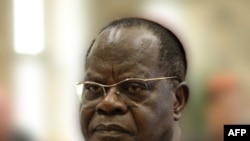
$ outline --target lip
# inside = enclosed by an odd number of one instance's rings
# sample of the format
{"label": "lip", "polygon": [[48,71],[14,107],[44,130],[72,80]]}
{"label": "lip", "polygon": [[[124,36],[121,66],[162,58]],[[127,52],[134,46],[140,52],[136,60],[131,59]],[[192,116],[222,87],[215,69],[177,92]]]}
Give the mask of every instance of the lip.
{"label": "lip", "polygon": [[131,132],[130,132],[126,129],[120,125],[116,124],[110,124],[106,125],[104,124],[100,124],[98,125],[94,128],[93,132],[96,132],[104,134],[130,134],[131,136]]}

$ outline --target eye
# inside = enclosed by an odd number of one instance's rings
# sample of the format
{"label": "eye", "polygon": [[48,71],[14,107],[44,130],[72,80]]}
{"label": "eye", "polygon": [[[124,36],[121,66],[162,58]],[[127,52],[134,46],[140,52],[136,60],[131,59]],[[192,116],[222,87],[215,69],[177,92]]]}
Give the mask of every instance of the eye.
{"label": "eye", "polygon": [[129,93],[134,94],[135,93],[139,93],[143,91],[144,90],[146,90],[146,86],[145,83],[137,82],[128,82],[123,85],[123,90],[124,90]]}
{"label": "eye", "polygon": [[84,85],[84,89],[83,96],[88,100],[93,100],[98,98],[102,96],[103,94],[103,90],[101,86],[94,84],[86,84]]}
{"label": "eye", "polygon": [[142,90],[142,87],[140,85],[136,84],[132,84],[128,87],[128,91],[133,93],[138,92]]}
{"label": "eye", "polygon": [[93,84],[85,84],[85,89],[91,92],[96,92],[101,90],[101,87],[97,85]]}

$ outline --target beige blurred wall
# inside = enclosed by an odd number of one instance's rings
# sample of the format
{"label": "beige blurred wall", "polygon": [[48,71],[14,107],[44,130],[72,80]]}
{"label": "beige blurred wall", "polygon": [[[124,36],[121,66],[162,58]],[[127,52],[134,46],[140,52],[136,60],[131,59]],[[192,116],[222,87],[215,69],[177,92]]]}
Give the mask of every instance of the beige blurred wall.
{"label": "beige blurred wall", "polygon": [[12,1],[10,0],[1,0],[0,3],[0,82],[3,81],[3,83],[8,82],[9,82],[9,73],[11,64],[14,58],[13,53],[12,46],[13,48],[12,29],[13,22],[12,17]]}

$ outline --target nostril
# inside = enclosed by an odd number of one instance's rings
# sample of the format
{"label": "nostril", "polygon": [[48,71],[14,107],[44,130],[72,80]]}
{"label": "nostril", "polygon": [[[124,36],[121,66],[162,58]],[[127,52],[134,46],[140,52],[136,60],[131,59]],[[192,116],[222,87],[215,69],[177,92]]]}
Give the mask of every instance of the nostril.
{"label": "nostril", "polygon": [[102,109],[97,109],[97,113],[101,115],[114,114],[119,115],[123,114],[123,111],[121,109],[117,108],[118,109],[114,109],[109,112],[107,112]]}
{"label": "nostril", "polygon": [[97,113],[101,115],[107,114],[106,113],[105,111],[101,109],[97,109]]}
{"label": "nostril", "polygon": [[108,114],[113,115],[121,115],[126,113],[126,111],[121,108],[116,108],[107,110],[100,108],[98,108],[97,111],[98,114],[101,115],[110,115]]}
{"label": "nostril", "polygon": [[117,109],[114,110],[113,113],[114,114],[122,115],[123,113],[123,111],[122,110],[117,108]]}
{"label": "nostril", "polygon": [[106,96],[106,99],[101,102],[100,103],[96,105],[96,109],[95,109],[97,114],[102,115],[122,115],[127,113],[128,109],[128,107],[121,101],[116,100],[112,99],[108,99]]}

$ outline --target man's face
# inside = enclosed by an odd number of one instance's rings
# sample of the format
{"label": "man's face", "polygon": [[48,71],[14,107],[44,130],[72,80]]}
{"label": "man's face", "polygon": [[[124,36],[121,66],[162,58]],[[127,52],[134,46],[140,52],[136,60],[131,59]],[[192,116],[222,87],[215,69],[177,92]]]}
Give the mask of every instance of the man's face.
{"label": "man's face", "polygon": [[[87,141],[164,141],[171,140],[173,135],[173,124],[174,120],[173,113],[173,94],[170,87],[170,80],[163,80],[159,81],[150,82],[147,97],[131,99],[121,93],[122,94],[116,95],[116,87],[112,87],[106,90],[106,95],[98,99],[88,100],[83,96],[82,100],[81,117],[81,127],[84,135]],[[96,82],[107,85],[111,85],[127,78],[147,78],[164,77],[163,72],[158,67],[160,42],[158,38],[148,30],[136,28],[113,28],[104,30],[96,40],[90,53],[86,63],[86,72],[85,81],[89,81]]]}

